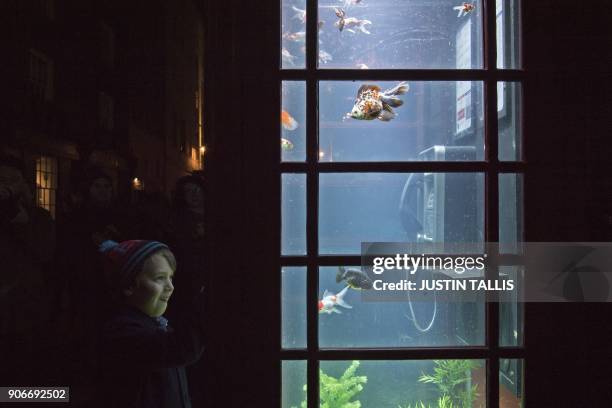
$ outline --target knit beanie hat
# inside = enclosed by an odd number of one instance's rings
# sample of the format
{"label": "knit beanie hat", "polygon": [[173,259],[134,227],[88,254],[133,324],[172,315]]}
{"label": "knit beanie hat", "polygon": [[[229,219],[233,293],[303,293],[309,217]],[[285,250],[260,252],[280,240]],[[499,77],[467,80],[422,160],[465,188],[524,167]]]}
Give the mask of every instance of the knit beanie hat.
{"label": "knit beanie hat", "polygon": [[119,243],[108,239],[100,244],[99,250],[105,257],[108,260],[113,273],[113,286],[118,284],[120,288],[127,288],[133,281],[140,269],[140,265],[150,256],[156,252],[165,249],[169,249],[167,245],[157,241],[143,240],[130,240]]}

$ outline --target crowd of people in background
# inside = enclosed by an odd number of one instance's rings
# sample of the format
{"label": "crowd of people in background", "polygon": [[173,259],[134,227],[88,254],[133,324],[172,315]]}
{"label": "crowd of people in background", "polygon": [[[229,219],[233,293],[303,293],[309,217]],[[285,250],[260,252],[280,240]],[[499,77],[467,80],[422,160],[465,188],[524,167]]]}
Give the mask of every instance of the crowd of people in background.
{"label": "crowd of people in background", "polygon": [[[98,361],[97,356],[100,322],[111,298],[99,248],[104,241],[153,240],[167,244],[175,255],[178,268],[175,276],[173,302],[168,303],[168,311],[185,296],[189,296],[189,287],[207,287],[206,276],[203,267],[206,254],[204,217],[205,189],[203,178],[198,175],[186,175],[178,180],[171,201],[165,194],[140,192],[127,201],[117,197],[111,176],[102,167],[90,166],[85,170],[74,191],[58,210],[55,222],[47,210],[36,206],[23,164],[18,158],[2,155],[0,159],[0,258],[2,262],[0,277],[0,350],[8,356],[19,356],[0,367],[0,385],[71,384],[71,403],[87,405],[87,401],[95,397]],[[195,364],[189,373],[189,383],[196,381],[202,368]],[[203,398],[196,387],[191,386],[192,399]]]}

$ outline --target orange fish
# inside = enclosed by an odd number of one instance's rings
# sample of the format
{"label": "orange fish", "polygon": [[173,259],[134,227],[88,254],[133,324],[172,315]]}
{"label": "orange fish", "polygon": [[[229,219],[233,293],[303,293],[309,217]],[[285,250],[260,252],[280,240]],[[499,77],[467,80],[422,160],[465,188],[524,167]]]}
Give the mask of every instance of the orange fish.
{"label": "orange fish", "polygon": [[475,9],[475,4],[465,2],[460,6],[453,7],[454,10],[458,11],[458,13],[457,17],[459,18],[471,12]]}
{"label": "orange fish", "polygon": [[299,124],[287,111],[283,110],[281,112],[281,123],[284,129],[289,130],[291,131],[296,129]]}

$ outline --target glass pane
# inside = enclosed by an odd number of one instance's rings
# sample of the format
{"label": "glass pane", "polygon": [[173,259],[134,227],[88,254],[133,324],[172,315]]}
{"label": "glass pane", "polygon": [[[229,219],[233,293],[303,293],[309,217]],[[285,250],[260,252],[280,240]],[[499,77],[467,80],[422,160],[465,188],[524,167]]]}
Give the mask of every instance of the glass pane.
{"label": "glass pane", "polygon": [[287,349],[292,348],[306,348],[306,267],[284,267],[281,269],[282,283],[282,347]]}
{"label": "glass pane", "polygon": [[306,373],[307,371],[307,366],[306,361],[300,360],[286,360],[282,362],[282,408],[301,407],[302,401],[304,401],[304,406],[305,408],[306,395],[304,388],[307,381]]}
{"label": "glass pane", "polygon": [[500,346],[505,347],[517,347],[523,345],[523,303],[521,295],[524,281],[524,277],[523,268],[518,266],[500,266],[500,278],[504,279],[513,280],[517,283],[517,290],[511,291],[499,291],[500,298],[499,309],[500,316],[499,339]]}
{"label": "glass pane", "polygon": [[522,174],[507,173],[499,174],[499,244],[500,252],[505,253],[517,253],[521,250],[520,244],[523,240],[523,227],[522,223],[523,217],[522,205],[523,199],[523,185]]}
{"label": "glass pane", "polygon": [[292,0],[290,1],[282,0],[282,16],[281,45],[281,69],[294,69],[305,68],[305,42],[306,20],[306,0]]}
{"label": "glass pane", "polygon": [[519,0],[496,0],[496,25],[497,47],[497,68],[502,69],[517,69],[521,68],[520,53]]}
{"label": "glass pane", "polygon": [[[485,380],[485,362],[481,360],[452,360],[376,361],[321,361],[319,374],[320,400],[320,407],[361,407],[394,408],[421,407],[421,403],[426,407],[466,407],[481,408],[485,406],[486,385]],[[339,400],[343,403],[337,405],[332,402]]]}
{"label": "glass pane", "polygon": [[282,220],[281,243],[281,255],[306,255],[306,178],[305,174],[288,174],[282,174],[282,205],[281,214]]}
{"label": "glass pane", "polygon": [[324,81],[319,83],[319,119],[320,161],[450,161],[483,160],[484,155],[483,122],[483,88],[481,82],[449,81],[424,82],[376,81],[352,82],[348,81]]}
{"label": "glass pane", "polygon": [[[484,345],[484,296],[477,300],[469,302],[462,299],[463,292],[457,291],[456,298],[439,301],[439,293],[432,291],[423,296],[423,291],[417,300],[410,298],[408,290],[398,294],[407,296],[403,301],[364,301],[360,293],[369,289],[363,285],[359,286],[357,279],[362,270],[358,267],[347,267],[321,267],[319,271],[319,343],[322,348],[399,347],[428,347]],[[430,279],[430,271],[423,271],[425,279]]]}
{"label": "glass pane", "polygon": [[57,167],[57,160],[53,158],[51,161],[51,168],[50,172],[52,173],[50,176],[52,181],[51,186],[51,188],[56,189],[57,189],[57,176],[58,172]]}
{"label": "glass pane", "polygon": [[324,173],[320,175],[319,194],[319,254],[360,254],[362,242],[483,242],[484,203],[483,184],[483,173]]}
{"label": "glass pane", "polygon": [[281,127],[281,161],[305,161],[306,157],[306,129],[305,125],[306,109],[305,81],[282,81],[282,88]]}
{"label": "glass pane", "polygon": [[327,56],[325,60],[319,59],[319,68],[376,69],[463,69],[482,68],[482,38],[481,15],[483,10],[481,1],[464,2],[451,0],[414,1],[324,0],[319,0],[318,5],[319,21],[319,50],[324,50]]}
{"label": "glass pane", "polygon": [[501,359],[500,362],[499,407],[502,408],[519,408],[523,407],[523,393],[524,361],[520,359]]}
{"label": "glass pane", "polygon": [[498,156],[500,161],[517,161],[522,159],[521,154],[522,146],[521,123],[521,83],[515,82],[498,82],[497,88],[498,98],[498,133],[499,137]]}

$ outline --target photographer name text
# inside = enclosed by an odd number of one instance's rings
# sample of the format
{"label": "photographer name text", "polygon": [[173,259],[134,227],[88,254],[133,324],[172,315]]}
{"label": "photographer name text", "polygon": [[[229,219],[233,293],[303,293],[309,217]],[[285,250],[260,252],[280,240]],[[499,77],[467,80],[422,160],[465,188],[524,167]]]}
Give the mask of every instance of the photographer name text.
{"label": "photographer name text", "polygon": [[515,289],[515,283],[513,279],[496,280],[474,279],[441,279],[423,280],[419,283],[404,279],[398,282],[385,282],[381,280],[375,280],[373,283],[373,289],[379,291],[428,291],[432,290],[449,291],[464,291],[468,290],[475,291],[511,291]]}

